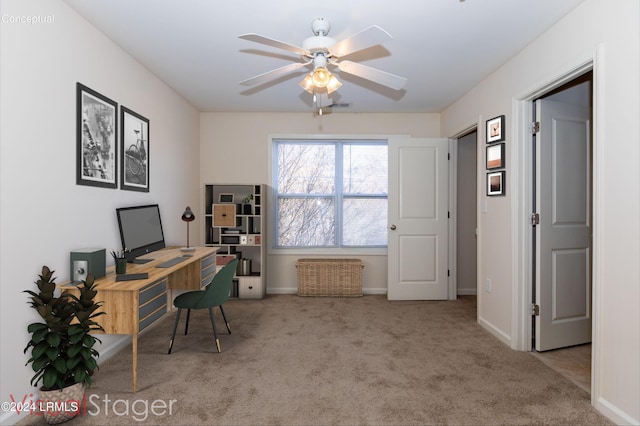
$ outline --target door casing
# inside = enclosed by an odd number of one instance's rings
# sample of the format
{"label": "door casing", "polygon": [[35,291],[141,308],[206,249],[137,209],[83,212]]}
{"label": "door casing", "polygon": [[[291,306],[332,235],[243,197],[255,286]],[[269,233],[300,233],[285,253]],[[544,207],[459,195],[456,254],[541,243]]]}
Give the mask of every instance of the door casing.
{"label": "door casing", "polygon": [[593,188],[592,295],[592,319],[594,326],[592,334],[591,381],[592,405],[596,402],[593,398],[600,393],[599,369],[600,363],[599,355],[600,341],[597,325],[599,322],[601,282],[600,237],[601,232],[599,224],[602,182],[602,173],[599,159],[602,155],[600,121],[603,114],[603,106],[599,101],[602,97],[603,87],[600,81],[604,68],[604,45],[599,45],[593,55],[589,55],[580,63],[571,68],[564,69],[533,90],[529,90],[513,98],[512,104],[513,124],[513,141],[510,161],[515,167],[512,177],[511,188],[514,193],[512,199],[512,246],[514,250],[514,256],[512,260],[512,332],[509,344],[514,350],[531,351],[532,318],[531,313],[532,270],[531,262],[532,242],[530,225],[532,176],[530,152],[528,144],[531,135],[529,129],[533,108],[533,100],[589,71],[593,71],[594,98],[592,107],[593,111]]}

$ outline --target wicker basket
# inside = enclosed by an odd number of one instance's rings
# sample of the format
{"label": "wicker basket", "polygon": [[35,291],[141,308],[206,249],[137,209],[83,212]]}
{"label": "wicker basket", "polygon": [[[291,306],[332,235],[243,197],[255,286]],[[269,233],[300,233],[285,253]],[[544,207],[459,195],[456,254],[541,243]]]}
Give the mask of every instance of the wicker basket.
{"label": "wicker basket", "polygon": [[298,296],[324,296],[335,297],[340,296],[353,297],[362,296],[362,271],[364,266],[360,259],[300,259],[296,262],[298,282]]}

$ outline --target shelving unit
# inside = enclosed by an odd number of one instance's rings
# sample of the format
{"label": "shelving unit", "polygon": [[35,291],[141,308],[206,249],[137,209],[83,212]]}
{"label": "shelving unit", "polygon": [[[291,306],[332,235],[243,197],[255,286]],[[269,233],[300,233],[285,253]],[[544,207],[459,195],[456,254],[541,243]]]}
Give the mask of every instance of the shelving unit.
{"label": "shelving unit", "polygon": [[266,257],[263,245],[266,242],[264,232],[266,228],[263,205],[265,207],[265,186],[261,184],[205,184],[205,246],[218,247],[215,263],[217,271],[234,258],[239,259],[238,267],[234,281],[231,297],[254,299],[264,298],[266,292]]}

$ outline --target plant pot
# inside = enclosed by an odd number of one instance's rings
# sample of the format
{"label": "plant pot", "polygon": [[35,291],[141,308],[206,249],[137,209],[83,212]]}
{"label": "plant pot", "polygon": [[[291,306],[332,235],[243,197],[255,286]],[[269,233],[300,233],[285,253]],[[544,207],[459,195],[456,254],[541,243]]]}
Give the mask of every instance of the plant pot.
{"label": "plant pot", "polygon": [[59,390],[52,390],[48,391],[40,390],[38,404],[41,413],[48,424],[59,424],[67,421],[78,415],[81,411],[85,390],[84,383],[78,383]]}

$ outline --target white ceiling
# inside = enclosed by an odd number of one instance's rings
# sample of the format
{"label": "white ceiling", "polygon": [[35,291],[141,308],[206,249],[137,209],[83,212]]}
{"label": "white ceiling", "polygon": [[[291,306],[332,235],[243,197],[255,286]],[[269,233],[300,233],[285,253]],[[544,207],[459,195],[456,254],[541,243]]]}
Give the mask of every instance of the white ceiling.
{"label": "white ceiling", "polygon": [[239,85],[240,81],[299,60],[296,54],[237,38],[241,34],[256,33],[298,46],[312,34],[311,21],[319,16],[331,22],[330,36],[339,41],[372,25],[379,25],[394,38],[383,45],[358,52],[344,58],[408,78],[403,90],[397,91],[339,72],[335,72],[343,85],[333,96],[333,102],[350,103],[348,108],[333,108],[333,112],[439,112],[473,87],[579,4],[582,0],[320,0],[313,1],[289,0],[64,0],[76,11],[188,100],[200,111],[219,112],[304,112],[313,110],[312,97],[298,86],[304,75],[304,68],[268,83],[250,88]]}

